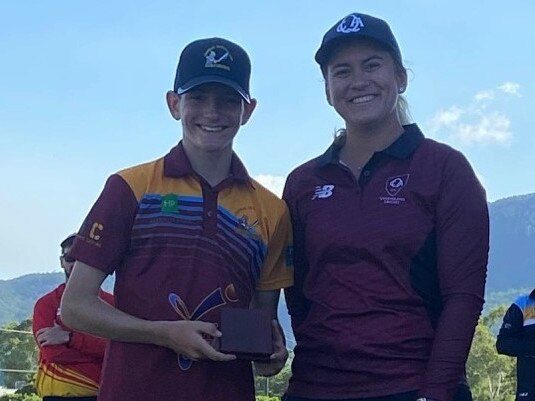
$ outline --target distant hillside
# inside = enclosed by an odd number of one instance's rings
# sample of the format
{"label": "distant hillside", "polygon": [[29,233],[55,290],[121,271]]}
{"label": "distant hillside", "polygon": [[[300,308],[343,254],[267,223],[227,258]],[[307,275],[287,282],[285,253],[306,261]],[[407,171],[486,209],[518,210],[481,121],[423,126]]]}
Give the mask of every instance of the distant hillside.
{"label": "distant hillside", "polygon": [[[55,288],[65,280],[64,274],[61,271],[56,273],[38,273],[26,275],[10,280],[0,280],[0,325],[11,322],[19,322],[31,316],[33,312],[33,307],[37,299]],[[113,286],[113,279],[108,278],[102,287],[111,292]]]}
{"label": "distant hillside", "polygon": [[33,310],[33,306],[36,300],[46,293],[52,290],[64,280],[64,274],[60,272],[56,273],[46,273],[25,275],[11,280],[0,280],[0,324],[14,321],[19,322],[31,316]]}
{"label": "distant hillside", "polygon": [[494,291],[502,291],[512,288],[535,287],[535,194],[517,196],[496,201],[490,204],[491,236],[488,281],[488,289]]}

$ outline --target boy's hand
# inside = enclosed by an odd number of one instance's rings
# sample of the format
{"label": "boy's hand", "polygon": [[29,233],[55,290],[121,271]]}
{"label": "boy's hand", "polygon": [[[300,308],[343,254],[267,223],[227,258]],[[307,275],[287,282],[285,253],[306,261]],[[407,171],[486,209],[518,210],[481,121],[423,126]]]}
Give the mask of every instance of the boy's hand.
{"label": "boy's hand", "polygon": [[171,349],[177,353],[185,356],[194,361],[200,360],[229,361],[236,359],[235,355],[218,352],[212,345],[214,339],[221,337],[221,333],[215,324],[209,322],[181,320],[182,321],[168,321],[160,322],[159,329],[160,334],[158,344]]}

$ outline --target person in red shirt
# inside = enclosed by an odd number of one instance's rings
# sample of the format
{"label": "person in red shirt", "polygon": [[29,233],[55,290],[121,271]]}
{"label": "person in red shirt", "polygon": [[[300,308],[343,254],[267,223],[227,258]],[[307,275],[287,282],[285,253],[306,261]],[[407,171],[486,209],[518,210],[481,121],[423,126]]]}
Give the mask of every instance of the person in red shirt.
{"label": "person in red shirt", "polygon": [[[37,391],[44,401],[90,401],[95,400],[98,392],[102,366],[107,340],[70,329],[61,320],[60,305],[64,290],[71,273],[74,263],[69,253],[75,238],[75,233],[62,240],[60,262],[65,274],[65,282],[52,291],[46,294],[37,301],[34,307],[32,328],[36,342],[39,348],[39,364],[36,382]],[[113,295],[101,290],[99,295],[101,299],[113,305]]]}
{"label": "person in red shirt", "polygon": [[465,363],[482,306],[488,253],[488,214],[485,194],[466,158],[459,152],[444,144],[425,138],[416,124],[410,124],[402,96],[408,85],[407,75],[396,39],[386,21],[365,14],[353,13],[339,21],[327,32],[315,57],[324,76],[327,101],[344,120],[345,128],[339,131],[331,147],[322,155],[298,167],[288,177],[283,196],[289,205],[294,231],[295,286],[286,290],[286,298],[297,343],[286,401],[334,400],[385,401],[466,401],[472,398],[464,379]]}

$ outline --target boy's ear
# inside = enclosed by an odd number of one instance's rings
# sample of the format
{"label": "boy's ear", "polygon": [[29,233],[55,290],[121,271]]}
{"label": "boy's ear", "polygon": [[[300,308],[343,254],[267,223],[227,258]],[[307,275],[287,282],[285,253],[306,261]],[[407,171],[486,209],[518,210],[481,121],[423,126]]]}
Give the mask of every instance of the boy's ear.
{"label": "boy's ear", "polygon": [[249,103],[248,103],[244,101],[243,100],[244,108],[241,125],[245,125],[247,123],[256,107],[257,103],[257,99],[251,98]]}
{"label": "boy's ear", "polygon": [[180,95],[173,91],[168,91],[166,94],[166,99],[167,103],[170,113],[175,120],[180,120],[180,107],[179,109],[180,101]]}

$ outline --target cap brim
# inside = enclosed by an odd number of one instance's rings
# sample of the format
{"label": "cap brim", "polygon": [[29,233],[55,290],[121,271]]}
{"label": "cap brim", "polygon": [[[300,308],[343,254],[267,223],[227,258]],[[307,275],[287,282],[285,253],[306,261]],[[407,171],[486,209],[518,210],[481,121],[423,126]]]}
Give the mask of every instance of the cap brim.
{"label": "cap brim", "polygon": [[240,94],[244,100],[248,103],[250,103],[250,95],[241,87],[233,81],[223,77],[215,75],[199,77],[190,80],[180,87],[175,90],[178,95],[185,93],[195,87],[207,83],[220,83],[230,87]]}

